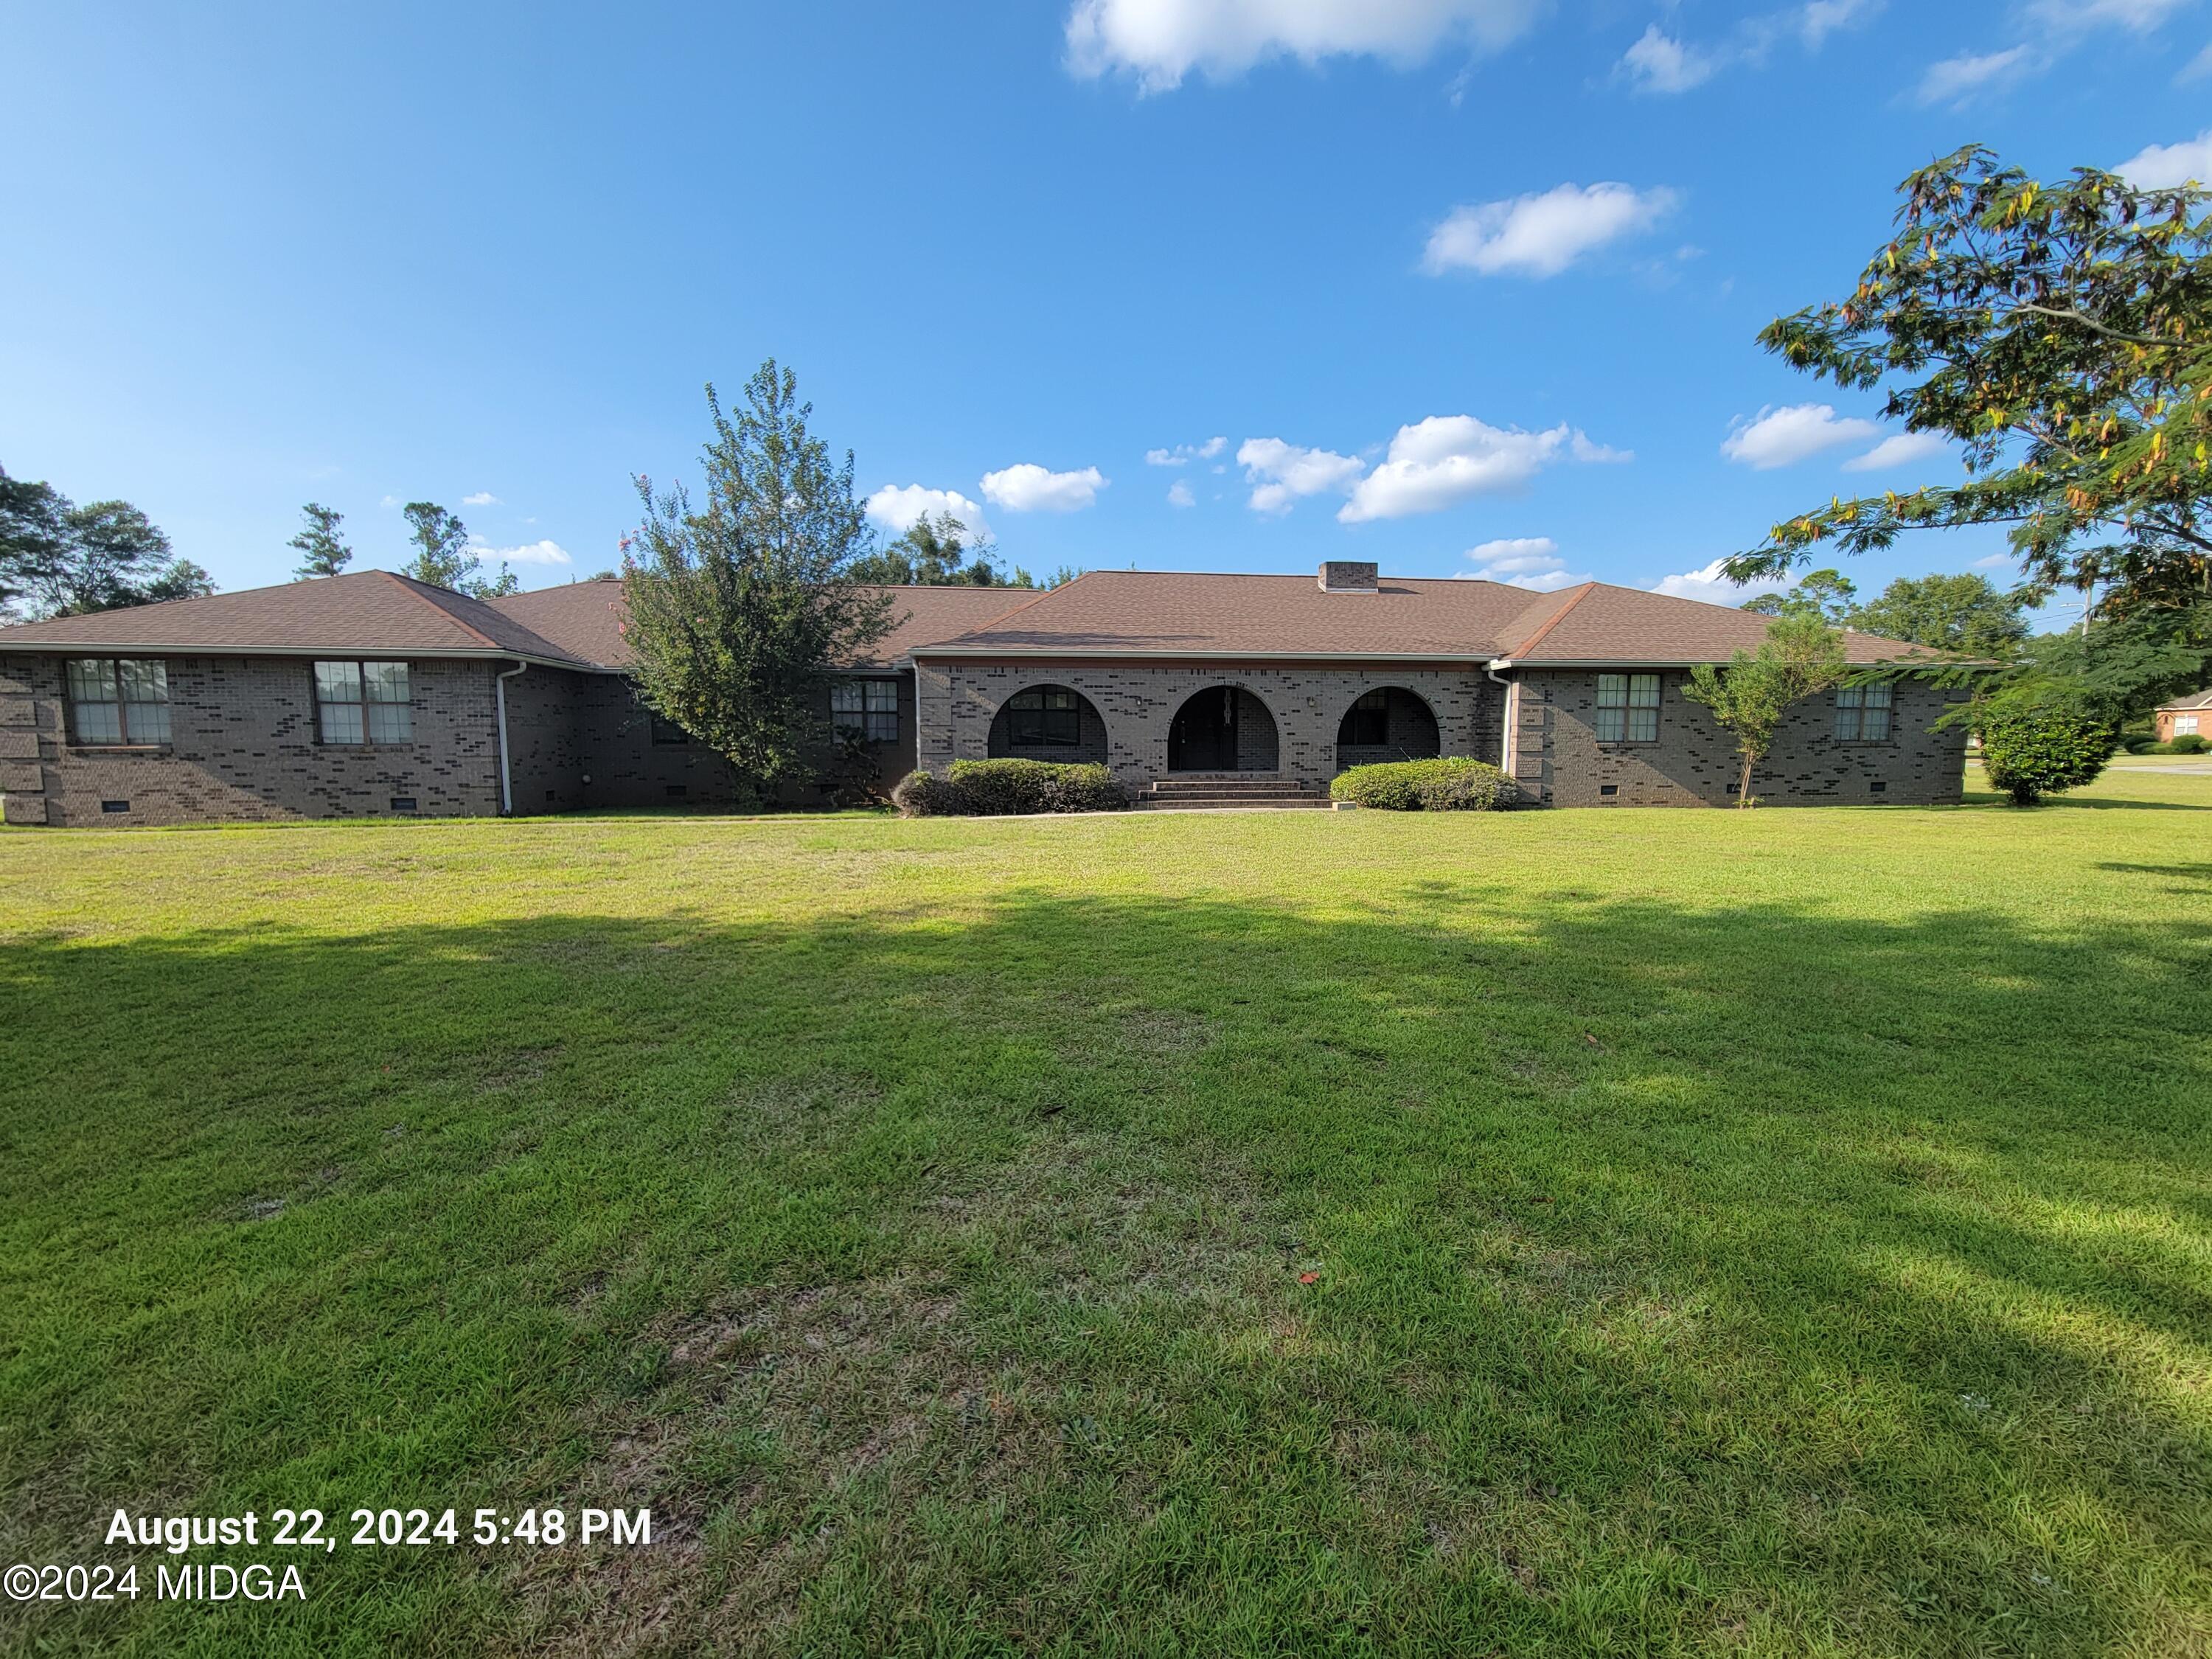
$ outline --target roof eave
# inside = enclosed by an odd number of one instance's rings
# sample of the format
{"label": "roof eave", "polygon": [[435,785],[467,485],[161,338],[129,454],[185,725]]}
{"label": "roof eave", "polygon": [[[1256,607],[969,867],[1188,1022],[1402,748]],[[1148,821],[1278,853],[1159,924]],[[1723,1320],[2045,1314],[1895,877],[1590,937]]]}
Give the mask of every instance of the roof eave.
{"label": "roof eave", "polygon": [[65,655],[91,653],[106,656],[181,656],[295,658],[315,659],[395,658],[515,661],[580,672],[619,674],[623,669],[572,659],[494,648],[336,643],[312,646],[272,646],[167,641],[11,641],[0,632],[0,654]]}
{"label": "roof eave", "polygon": [[980,659],[1008,658],[1042,659],[1097,658],[1111,659],[1148,658],[1165,661],[1410,661],[1482,665],[1492,663],[1492,653],[1437,653],[1380,648],[1346,652],[1292,652],[1219,648],[1167,651],[1130,647],[924,647],[912,650],[911,659],[948,657]]}

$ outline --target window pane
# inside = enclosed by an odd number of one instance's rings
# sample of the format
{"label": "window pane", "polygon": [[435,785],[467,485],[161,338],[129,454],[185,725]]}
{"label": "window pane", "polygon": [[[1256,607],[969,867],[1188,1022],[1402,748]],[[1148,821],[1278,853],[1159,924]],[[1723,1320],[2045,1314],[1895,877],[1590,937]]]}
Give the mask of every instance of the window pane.
{"label": "window pane", "polygon": [[68,665],[69,690],[72,701],[114,702],[118,700],[114,663],[106,659],[70,660]]}
{"label": "window pane", "polygon": [[165,703],[167,700],[166,664],[159,659],[126,659],[118,664],[123,701],[133,703]]}
{"label": "window pane", "polygon": [[896,711],[889,712],[870,711],[866,715],[866,739],[875,742],[895,742],[899,736]]}
{"label": "window pane", "polygon": [[314,665],[315,687],[319,702],[359,702],[362,696],[360,665],[351,662],[319,662]]}
{"label": "window pane", "polygon": [[860,713],[864,707],[862,686],[859,682],[842,680],[834,684],[831,689],[830,706],[834,713]]}
{"label": "window pane", "polygon": [[1626,702],[1627,676],[1620,674],[1600,674],[1597,678],[1597,704],[1601,708],[1624,707]]}
{"label": "window pane", "polygon": [[1628,702],[1632,708],[1656,709],[1660,702],[1660,678],[1656,675],[1637,675],[1631,677]]}
{"label": "window pane", "polygon": [[321,741],[329,744],[358,744],[363,741],[362,707],[358,703],[325,702],[319,705]]}
{"label": "window pane", "polygon": [[1891,715],[1888,708],[1869,707],[1865,712],[1863,719],[1863,739],[1869,742],[1885,741],[1889,738]]}
{"label": "window pane", "polygon": [[1862,706],[1863,696],[1863,688],[1838,688],[1836,693],[1837,706],[1840,708],[1855,708]]}
{"label": "window pane", "polygon": [[1624,736],[1626,710],[1619,707],[1600,707],[1595,713],[1595,735],[1600,741],[1620,741]]}
{"label": "window pane", "polygon": [[406,703],[370,702],[366,707],[368,741],[378,744],[401,744],[411,741],[411,706]]}
{"label": "window pane", "polygon": [[1027,690],[1017,694],[1009,700],[1007,706],[1012,709],[1018,711],[1036,709],[1042,707],[1042,693],[1034,690]]}
{"label": "window pane", "polygon": [[1860,737],[1862,710],[1856,707],[1844,702],[1839,697],[1835,716],[1834,735],[1840,741],[1856,741]]}
{"label": "window pane", "polygon": [[1887,684],[1878,684],[1864,688],[1864,699],[1866,706],[1870,708],[1887,708],[1892,705],[1893,687]]}
{"label": "window pane", "polygon": [[388,703],[404,703],[410,701],[408,665],[404,662],[371,662],[361,665],[367,699],[371,702]]}
{"label": "window pane", "polygon": [[1656,708],[1636,707],[1628,710],[1627,740],[1638,742],[1654,742],[1657,738],[1658,712]]}
{"label": "window pane", "polygon": [[866,683],[866,707],[871,712],[889,712],[895,714],[898,707],[897,682],[890,680],[872,680]]}
{"label": "window pane", "polygon": [[1073,711],[1077,706],[1075,694],[1067,690],[1054,690],[1043,693],[1043,706],[1049,710]]}
{"label": "window pane", "polygon": [[114,744],[122,742],[121,712],[119,705],[112,702],[78,702],[73,704],[72,712],[76,739],[80,744]]}
{"label": "window pane", "polygon": [[171,741],[169,708],[166,702],[132,702],[125,706],[125,725],[130,743],[138,744],[166,744]]}

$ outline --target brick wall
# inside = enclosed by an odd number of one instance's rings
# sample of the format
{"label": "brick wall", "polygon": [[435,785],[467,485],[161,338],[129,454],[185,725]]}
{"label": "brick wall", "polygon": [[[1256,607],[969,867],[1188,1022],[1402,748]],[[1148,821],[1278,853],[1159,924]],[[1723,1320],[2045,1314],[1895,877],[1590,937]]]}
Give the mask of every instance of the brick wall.
{"label": "brick wall", "polygon": [[1058,684],[1078,690],[1093,705],[1104,727],[1105,760],[1122,779],[1136,786],[1167,775],[1169,727],[1182,703],[1200,690],[1228,685],[1243,687],[1270,714],[1276,727],[1279,771],[1303,781],[1322,785],[1338,771],[1335,738],[1344,714],[1362,693],[1378,687],[1399,686],[1422,696],[1436,716],[1442,754],[1498,758],[1503,688],[1489,681],[1480,668],[1395,667],[1386,664],[1327,665],[1105,664],[1077,660],[1009,663],[938,658],[920,665],[921,764],[938,771],[954,759],[986,757],[993,720],[1008,697],[1030,686]]}
{"label": "brick wall", "polygon": [[[1529,671],[1517,674],[1513,769],[1518,781],[1546,805],[1730,805],[1740,765],[1733,736],[1682,693],[1689,675],[1678,670],[1663,672],[1658,741],[1650,744],[1600,743],[1595,733],[1597,671]],[[1876,744],[1843,743],[1833,738],[1833,694],[1808,700],[1791,708],[1753,781],[1753,797],[1773,804],[1955,804],[1962,798],[1966,733],[1960,727],[1933,734],[1928,729],[1959,695],[1909,679],[1897,684],[1890,739]]]}
{"label": "brick wall", "polygon": [[[410,744],[386,746],[324,745],[317,741],[311,663],[293,658],[167,657],[172,741],[156,749],[118,750],[74,745],[67,730],[62,657],[0,654],[0,790],[9,823],[116,825],[392,815],[394,799],[412,799],[418,816],[492,814],[499,806],[490,663],[421,659],[410,663],[414,733]],[[104,811],[112,802],[128,803],[127,811]]]}

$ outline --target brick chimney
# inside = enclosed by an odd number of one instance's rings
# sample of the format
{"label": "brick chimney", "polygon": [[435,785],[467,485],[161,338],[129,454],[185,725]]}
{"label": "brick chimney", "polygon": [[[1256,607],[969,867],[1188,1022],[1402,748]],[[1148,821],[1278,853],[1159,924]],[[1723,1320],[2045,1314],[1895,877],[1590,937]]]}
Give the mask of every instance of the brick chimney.
{"label": "brick chimney", "polygon": [[1379,566],[1372,562],[1324,562],[1319,567],[1319,585],[1323,592],[1335,593],[1376,593],[1379,587]]}

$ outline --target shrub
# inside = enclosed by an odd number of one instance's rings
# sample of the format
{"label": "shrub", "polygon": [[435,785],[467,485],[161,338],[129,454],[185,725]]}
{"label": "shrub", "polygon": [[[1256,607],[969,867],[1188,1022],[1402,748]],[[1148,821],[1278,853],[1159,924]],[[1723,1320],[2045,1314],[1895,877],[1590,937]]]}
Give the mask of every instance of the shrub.
{"label": "shrub", "polygon": [[1462,757],[1428,760],[1376,764],[1348,769],[1331,781],[1330,797],[1369,809],[1391,811],[1500,811],[1518,804],[1518,786],[1497,767]]}
{"label": "shrub", "polygon": [[1981,716],[1982,758],[1991,782],[2008,793],[2016,805],[2035,805],[2044,796],[2090,782],[2101,772],[2118,740],[2114,727],[2076,700],[2047,697],[1998,699]]}
{"label": "shrub", "polygon": [[941,779],[923,770],[911,774],[894,790],[893,801],[908,816],[999,815],[1123,810],[1134,805],[1131,793],[1101,764],[1059,764],[1027,760],[956,761]]}
{"label": "shrub", "polygon": [[2168,746],[2172,753],[2187,755],[2203,754],[2212,745],[2203,733],[2179,733],[2171,739]]}

